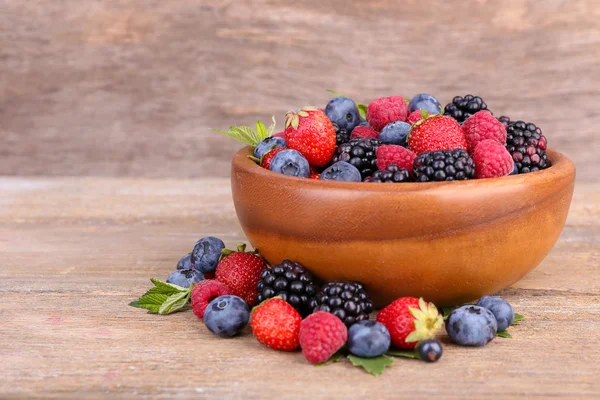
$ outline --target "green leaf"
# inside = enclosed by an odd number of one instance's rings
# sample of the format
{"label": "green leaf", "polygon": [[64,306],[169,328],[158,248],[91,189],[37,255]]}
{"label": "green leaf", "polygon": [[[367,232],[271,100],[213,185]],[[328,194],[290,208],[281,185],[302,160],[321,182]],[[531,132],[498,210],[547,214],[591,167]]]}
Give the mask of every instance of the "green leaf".
{"label": "green leaf", "polygon": [[429,115],[429,112],[427,110],[423,109],[421,109],[421,115],[422,119],[427,119]]}
{"label": "green leaf", "polygon": [[326,91],[335,95],[335,96],[344,97],[349,97],[341,93],[331,89],[326,89]]}
{"label": "green leaf", "polygon": [[330,357],[328,360],[322,363],[315,365],[318,366],[318,367],[334,363],[341,361],[345,358],[347,351],[346,347],[344,346]]}
{"label": "green leaf", "polygon": [[368,105],[362,104],[357,104],[357,106],[359,113],[361,117],[361,118],[366,120],[367,106]]}
{"label": "green leaf", "polygon": [[523,319],[524,320],[526,318],[525,316],[521,314],[515,313],[514,315],[514,319],[512,325],[519,325]]}
{"label": "green leaf", "polygon": [[267,130],[265,126],[261,121],[257,121],[256,124],[256,132],[258,136],[263,138],[263,139],[267,137]]}
{"label": "green leaf", "polygon": [[163,282],[157,279],[153,278],[150,278],[151,282],[155,285],[155,288],[149,290],[157,289],[155,290],[157,291],[155,292],[169,295],[174,293],[187,291],[188,289],[174,284]]}
{"label": "green leaf", "polygon": [[439,310],[439,311],[443,316],[444,320],[446,320],[452,311],[459,307],[443,307],[445,308],[440,307]]}
{"label": "green leaf", "polygon": [[417,351],[415,350],[407,350],[393,349],[389,349],[385,354],[389,356],[396,357],[402,357],[416,359],[420,359],[420,357]]}
{"label": "green leaf", "polygon": [[181,309],[189,302],[190,292],[179,292],[181,293],[174,294],[168,297],[168,298],[161,306],[158,312],[159,314],[164,315],[177,311]]}
{"label": "green leaf", "polygon": [[160,313],[160,311],[163,306],[171,297],[183,294],[184,296],[189,296],[191,289],[189,288],[185,288],[172,284],[163,282],[151,277],[151,281],[155,286],[149,290],[136,301],[129,303],[130,306],[134,307],[147,309],[151,313]]}
{"label": "green leaf", "polygon": [[375,376],[378,376],[382,374],[386,367],[390,366],[394,364],[394,360],[390,357],[383,355],[378,357],[372,358],[364,358],[352,355],[348,355],[348,359],[354,366],[361,367],[367,372]]}
{"label": "green leaf", "polygon": [[497,332],[497,334],[496,336],[504,338],[512,338],[512,336],[508,331],[504,330],[504,331]]}
{"label": "green leaf", "polygon": [[411,99],[412,98],[404,97],[404,99],[407,104],[410,103]]}

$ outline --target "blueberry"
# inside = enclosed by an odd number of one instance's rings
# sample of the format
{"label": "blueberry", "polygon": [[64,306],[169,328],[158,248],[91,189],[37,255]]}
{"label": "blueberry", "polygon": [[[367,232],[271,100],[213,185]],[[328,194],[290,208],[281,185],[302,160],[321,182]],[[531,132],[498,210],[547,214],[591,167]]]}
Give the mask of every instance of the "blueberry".
{"label": "blueberry", "polygon": [[238,296],[230,295],[225,295],[216,298],[209,303],[205,311],[203,319],[206,326],[210,331],[219,336],[224,337],[230,337],[235,335],[241,331],[248,323],[250,315],[249,307],[245,301]]}
{"label": "blueberry", "polygon": [[430,114],[441,114],[441,105],[438,99],[431,95],[425,93],[421,93],[413,97],[409,103],[409,112],[413,112],[420,109],[425,110]]}
{"label": "blueberry", "polygon": [[407,146],[407,138],[411,128],[411,125],[405,122],[401,121],[398,121],[387,124],[380,133],[379,139],[384,143],[388,144],[392,144],[404,146]]}
{"label": "blueberry", "polygon": [[332,123],[336,123],[339,128],[347,129],[345,131],[351,132],[361,121],[360,115],[354,101],[346,97],[337,97],[329,101],[329,102],[325,108],[325,113]]}
{"label": "blueberry", "polygon": [[375,321],[367,320],[356,323],[349,328],[348,335],[348,350],[353,354],[360,357],[377,357],[383,354],[389,349],[391,340],[389,331],[384,325]]}
{"label": "blueberry", "polygon": [[519,171],[518,170],[517,163],[513,162],[513,168],[509,175],[517,175]]}
{"label": "blueberry", "polygon": [[502,331],[506,330],[512,324],[514,320],[514,312],[512,306],[507,302],[499,297],[495,296],[484,296],[478,301],[477,305],[485,308],[491,311],[495,317],[497,321],[497,330]]}
{"label": "blueberry", "polygon": [[326,169],[321,173],[320,179],[323,180],[346,181],[347,182],[362,182],[360,171],[354,166],[347,162],[343,161],[338,161]]}
{"label": "blueberry", "polygon": [[361,123],[360,121],[359,126],[371,127],[371,125],[365,120],[361,120]]}
{"label": "blueberry", "polygon": [[295,150],[289,149],[279,152],[272,160],[270,166],[271,171],[272,171],[291,176],[307,178],[309,175],[310,169],[309,164],[305,157],[299,152]]}
{"label": "blueberry", "polygon": [[483,346],[490,342],[495,336],[497,332],[497,322],[492,312],[485,308],[471,305],[467,305],[454,310],[449,316],[446,322],[446,329],[449,336],[452,341],[460,345],[471,346]]}
{"label": "blueberry", "polygon": [[210,272],[214,272],[217,266],[221,253],[225,246],[222,240],[215,237],[209,237],[211,236],[199,239],[195,245],[191,254],[191,261],[195,269],[196,269],[204,273]]}
{"label": "blueberry", "polygon": [[439,341],[432,339],[426,340],[419,343],[417,350],[421,359],[427,362],[433,362],[438,361],[441,357],[443,353],[443,349],[441,344]]}
{"label": "blueberry", "polygon": [[262,141],[255,147],[254,152],[254,156],[260,160],[266,153],[275,148],[286,147],[286,142],[284,138],[278,137],[268,137]]}
{"label": "blueberry", "polygon": [[197,270],[189,269],[178,269],[169,275],[166,281],[168,283],[174,284],[182,287],[187,288],[193,283],[197,283],[204,279],[203,273]]}
{"label": "blueberry", "polygon": [[191,262],[191,253],[188,253],[188,254],[181,258],[177,265],[176,269],[179,270],[189,270],[193,268],[193,264]]}

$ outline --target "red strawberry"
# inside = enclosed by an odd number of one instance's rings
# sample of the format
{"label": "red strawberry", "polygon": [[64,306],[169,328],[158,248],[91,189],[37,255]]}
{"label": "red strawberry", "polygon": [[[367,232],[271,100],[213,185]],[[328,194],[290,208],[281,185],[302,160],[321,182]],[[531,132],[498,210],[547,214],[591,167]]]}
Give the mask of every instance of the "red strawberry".
{"label": "red strawberry", "polygon": [[334,128],[331,122],[324,112],[313,107],[304,107],[298,112],[289,112],[286,114],[285,135],[288,148],[299,151],[306,158],[310,165],[318,167],[322,167],[328,164],[334,153],[336,148],[336,136]]}
{"label": "red strawberry", "polygon": [[287,147],[278,147],[266,153],[262,158],[260,162],[260,166],[266,169],[270,169],[270,165],[273,158],[280,152],[287,149]]}
{"label": "red strawberry", "polygon": [[245,248],[245,244],[239,244],[237,253],[227,249],[223,250],[224,257],[220,260],[215,273],[216,280],[228,286],[232,291],[233,295],[239,296],[250,306],[255,305],[258,294],[256,286],[260,279],[260,275],[266,267],[265,261],[255,253],[244,252]]}
{"label": "red strawberry", "polygon": [[507,150],[504,145],[499,143],[493,139],[487,139],[480,142],[475,148],[473,155],[473,160],[475,163],[475,175],[477,179],[499,177],[509,175],[513,169],[514,163],[512,156]]}
{"label": "red strawberry", "polygon": [[389,123],[397,121],[406,121],[408,113],[408,105],[402,96],[392,96],[390,97],[384,97],[375,99],[368,105],[367,110],[366,119],[374,130],[380,131]]}
{"label": "red strawberry", "polygon": [[417,155],[410,150],[398,145],[382,145],[377,148],[376,153],[377,159],[376,163],[379,170],[385,170],[389,165],[396,164],[400,168],[407,169],[412,176],[413,164]]}
{"label": "red strawberry", "polygon": [[473,154],[476,146],[482,141],[488,139],[492,139],[503,145],[506,144],[507,136],[506,127],[487,110],[481,110],[474,114],[464,121],[462,128],[465,134],[469,154]]}
{"label": "red strawberry", "polygon": [[377,316],[377,321],[385,325],[390,333],[392,345],[398,348],[405,349],[413,349],[419,341],[435,338],[443,326],[443,318],[438,312],[436,307],[431,303],[427,303],[422,299],[411,297],[400,298],[381,310]]}
{"label": "red strawberry", "polygon": [[310,170],[308,178],[310,179],[314,179],[318,180],[320,177],[320,172],[315,168],[311,166],[310,165]]}
{"label": "red strawberry", "polygon": [[348,330],[344,323],[337,317],[325,311],[318,311],[305,319],[301,322],[299,334],[299,341],[305,358],[310,362],[316,364],[322,363],[326,361],[334,354],[346,343],[348,336]]}
{"label": "red strawberry", "polygon": [[288,351],[296,350],[299,346],[299,331],[302,318],[298,312],[291,305],[280,298],[276,297],[263,302],[253,310],[250,324],[254,335],[260,343],[275,350]]}
{"label": "red strawberry", "polygon": [[418,122],[412,126],[408,139],[408,143],[411,150],[418,155],[424,152],[430,152],[440,150],[467,149],[467,145],[464,133],[461,127],[456,120],[448,116],[434,115]]}
{"label": "red strawberry", "polygon": [[220,296],[233,294],[230,288],[222,283],[212,279],[205,279],[193,286],[191,293],[191,305],[193,312],[198,318],[202,319],[206,308],[211,301]]}
{"label": "red strawberry", "polygon": [[359,137],[366,138],[372,138],[376,139],[379,138],[379,132],[378,132],[372,128],[367,126],[358,126],[353,129],[353,130],[351,134],[351,138]]}

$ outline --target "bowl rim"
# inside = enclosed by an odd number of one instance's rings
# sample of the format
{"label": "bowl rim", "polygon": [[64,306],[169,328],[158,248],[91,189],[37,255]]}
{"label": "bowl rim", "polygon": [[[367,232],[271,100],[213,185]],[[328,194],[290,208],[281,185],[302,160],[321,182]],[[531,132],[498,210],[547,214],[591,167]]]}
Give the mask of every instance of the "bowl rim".
{"label": "bowl rim", "polygon": [[550,148],[546,150],[548,155],[552,162],[551,167],[539,171],[494,178],[475,179],[460,181],[428,182],[381,183],[369,184],[365,182],[342,182],[295,177],[277,173],[261,167],[248,157],[253,154],[252,146],[246,146],[236,152],[232,160],[232,165],[239,170],[269,180],[278,181],[282,184],[295,184],[309,186],[313,188],[331,188],[383,192],[403,192],[420,191],[426,189],[443,188],[454,189],[458,187],[475,187],[479,188],[483,186],[496,187],[511,186],[525,183],[532,185],[560,179],[575,174],[575,166],[571,160],[563,154]]}

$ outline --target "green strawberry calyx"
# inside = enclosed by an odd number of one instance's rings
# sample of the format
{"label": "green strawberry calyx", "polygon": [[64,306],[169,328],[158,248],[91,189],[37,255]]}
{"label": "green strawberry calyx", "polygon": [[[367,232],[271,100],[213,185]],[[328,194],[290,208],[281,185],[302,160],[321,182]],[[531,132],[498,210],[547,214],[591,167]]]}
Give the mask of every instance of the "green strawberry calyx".
{"label": "green strawberry calyx", "polygon": [[285,126],[286,130],[291,125],[294,129],[298,129],[300,117],[307,117],[310,111],[317,111],[318,109],[313,106],[304,106],[300,110],[296,112],[290,111],[286,113],[286,117]]}
{"label": "green strawberry calyx", "polygon": [[272,135],[275,129],[276,123],[274,115],[272,118],[272,124],[267,128],[262,121],[256,121],[256,128],[252,128],[247,126],[230,126],[228,130],[212,129],[212,130],[225,135],[237,141],[254,147],[264,140]]}
{"label": "green strawberry calyx", "polygon": [[415,329],[406,337],[405,341],[408,343],[431,339],[435,338],[442,328],[444,322],[443,317],[438,311],[433,303],[426,303],[421,297],[419,300],[419,308],[409,307],[409,311],[415,319],[414,323]]}

